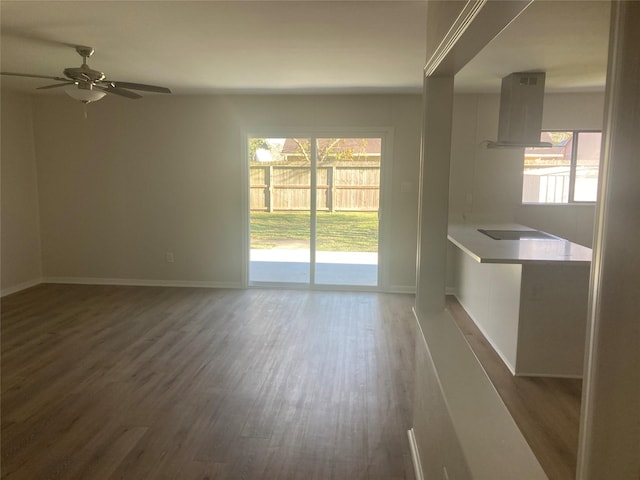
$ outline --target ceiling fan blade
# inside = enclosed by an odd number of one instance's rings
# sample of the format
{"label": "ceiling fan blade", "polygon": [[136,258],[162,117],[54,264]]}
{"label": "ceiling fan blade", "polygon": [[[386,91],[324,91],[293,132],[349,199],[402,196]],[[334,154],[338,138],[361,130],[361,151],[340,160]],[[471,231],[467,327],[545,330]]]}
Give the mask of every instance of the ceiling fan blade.
{"label": "ceiling fan blade", "polygon": [[49,76],[32,74],[28,74],[8,72],[0,72],[0,75],[14,76],[34,78],[41,78],[54,80],[59,81],[68,82],[69,80],[68,78],[62,77]]}
{"label": "ceiling fan blade", "polygon": [[160,93],[172,93],[169,88],[151,85],[127,82],[114,81],[108,80],[102,80],[116,87],[122,88],[126,88],[136,90]]}
{"label": "ceiling fan blade", "polygon": [[73,84],[76,82],[68,81],[67,82],[39,87],[36,89],[49,89],[61,87]]}
{"label": "ceiling fan blade", "polygon": [[98,86],[93,87],[108,93],[111,93],[132,99],[137,99],[142,98],[142,96],[134,92],[129,91],[122,88],[115,87],[111,86],[104,87]]}

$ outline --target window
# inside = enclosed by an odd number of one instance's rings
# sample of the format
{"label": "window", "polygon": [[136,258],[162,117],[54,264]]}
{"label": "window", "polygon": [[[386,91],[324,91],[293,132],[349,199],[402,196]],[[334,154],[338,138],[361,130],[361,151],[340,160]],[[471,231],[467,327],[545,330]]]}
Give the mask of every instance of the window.
{"label": "window", "polygon": [[549,204],[591,202],[595,202],[597,198],[597,189],[600,158],[601,132],[597,131],[542,131],[540,141],[549,142],[554,146],[550,148],[526,148],[524,155],[523,188],[522,203],[544,203]]}

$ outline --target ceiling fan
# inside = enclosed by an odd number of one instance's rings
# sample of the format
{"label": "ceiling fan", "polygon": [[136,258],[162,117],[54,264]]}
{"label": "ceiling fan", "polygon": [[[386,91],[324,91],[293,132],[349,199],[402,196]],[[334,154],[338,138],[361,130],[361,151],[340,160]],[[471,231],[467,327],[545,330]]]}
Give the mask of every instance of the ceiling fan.
{"label": "ceiling fan", "polygon": [[142,96],[129,90],[135,90],[171,94],[170,88],[144,84],[107,80],[103,72],[91,69],[87,64],[87,60],[94,52],[93,47],[83,46],[76,46],[75,50],[84,60],[80,67],[65,68],[63,73],[66,77],[51,76],[5,72],[0,72],[1,75],[5,75],[56,80],[60,83],[38,87],[38,89],[47,89],[65,87],[65,92],[73,98],[86,104],[103,98],[107,93],[114,94],[131,99],[138,99]]}

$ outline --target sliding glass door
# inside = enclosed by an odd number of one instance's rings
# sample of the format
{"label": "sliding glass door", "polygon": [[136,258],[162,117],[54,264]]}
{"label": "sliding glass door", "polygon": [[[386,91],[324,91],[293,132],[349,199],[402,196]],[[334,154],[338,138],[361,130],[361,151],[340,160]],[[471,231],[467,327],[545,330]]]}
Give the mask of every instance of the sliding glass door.
{"label": "sliding glass door", "polygon": [[378,285],[378,221],[382,138],[377,137],[347,138],[311,137],[301,138],[272,138],[252,137],[248,139],[250,207],[250,247],[249,284],[275,284],[340,285],[372,287]]}
{"label": "sliding glass door", "polygon": [[378,219],[380,180],[381,138],[317,138],[316,172],[316,265],[314,282],[320,285],[345,285],[376,286],[378,282],[378,238],[379,224]]}
{"label": "sliding glass door", "polygon": [[311,138],[249,138],[250,226],[250,254],[249,277],[250,283],[280,283],[309,284],[311,279],[311,158],[308,154]]}

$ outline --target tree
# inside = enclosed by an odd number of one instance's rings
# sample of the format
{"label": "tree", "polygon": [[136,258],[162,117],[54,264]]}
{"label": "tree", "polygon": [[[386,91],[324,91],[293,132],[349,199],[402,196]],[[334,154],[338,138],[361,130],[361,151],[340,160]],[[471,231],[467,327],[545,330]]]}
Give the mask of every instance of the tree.
{"label": "tree", "polygon": [[256,155],[256,151],[259,149],[265,149],[270,150],[271,146],[266,138],[249,138],[249,157],[250,161],[255,161]]}
{"label": "tree", "polygon": [[[332,160],[337,162],[358,160],[366,157],[367,151],[367,143],[368,139],[364,138],[356,139],[334,138],[324,138],[318,140],[317,151],[317,156],[318,164],[327,163]],[[309,163],[311,163],[311,147],[309,139],[304,139],[292,138],[293,142],[297,145],[297,152]]]}
{"label": "tree", "polygon": [[547,133],[551,140],[551,141],[554,146],[565,146],[572,138],[574,132],[558,132],[552,131]]}

